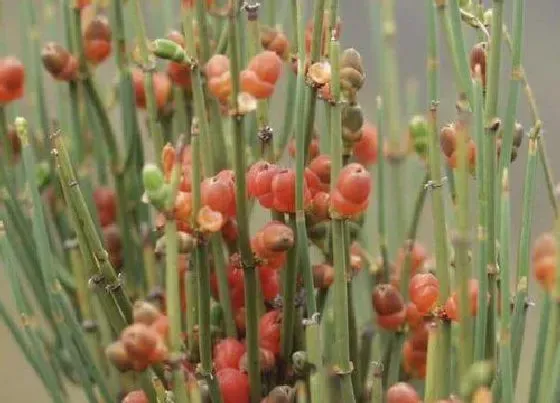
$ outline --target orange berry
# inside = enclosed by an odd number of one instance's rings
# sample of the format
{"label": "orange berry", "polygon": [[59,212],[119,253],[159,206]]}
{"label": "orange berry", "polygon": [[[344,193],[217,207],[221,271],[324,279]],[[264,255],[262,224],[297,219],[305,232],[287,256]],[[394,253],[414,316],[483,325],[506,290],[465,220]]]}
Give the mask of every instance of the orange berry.
{"label": "orange berry", "polygon": [[177,194],[175,201],[174,215],[176,220],[184,222],[189,222],[192,211],[192,195],[191,193],[179,191]]}
{"label": "orange berry", "polygon": [[[475,316],[478,311],[478,305],[479,285],[477,279],[470,279],[468,283],[468,294],[469,298],[470,312],[471,316]],[[459,297],[457,292],[453,292],[451,296],[447,300],[444,306],[445,313],[450,320],[456,321],[460,321],[459,314]]]}
{"label": "orange berry", "polygon": [[276,309],[263,315],[259,321],[259,343],[260,347],[268,350],[275,354],[280,353],[280,343],[282,320],[282,313]]}
{"label": "orange berry", "polygon": [[453,153],[455,152],[456,148],[456,133],[455,129],[453,125],[446,125],[441,129],[440,134],[440,146],[443,153],[446,157],[450,158]]}
{"label": "orange berry", "polygon": [[247,70],[253,71],[256,75],[258,79],[274,86],[279,78],[282,68],[282,61],[275,52],[269,51],[262,51],[251,59],[248,65]]}
{"label": "orange berry", "polygon": [[480,72],[480,76],[482,81],[482,85],[486,87],[486,83],[487,55],[487,44],[483,42],[474,45],[470,53],[470,61],[471,75],[475,78],[476,66],[479,66]]}
{"label": "orange berry", "polygon": [[83,35],[84,51],[85,56],[91,63],[96,64],[100,63],[106,59],[110,55],[112,47],[111,38],[112,38],[112,34],[108,19],[102,15],[98,15],[90,21],[85,30]]}
{"label": "orange berry", "polygon": [[544,289],[549,291],[553,288],[555,283],[557,262],[556,255],[552,255],[550,256],[544,256],[533,263],[533,270],[535,278]]}
{"label": "orange berry", "polygon": [[342,169],[337,180],[336,188],[344,199],[352,203],[362,203],[368,200],[371,188],[371,179],[369,173],[361,164],[355,163],[350,163]]}
{"label": "orange berry", "polygon": [[557,245],[556,240],[553,234],[549,232],[546,232],[542,234],[535,240],[532,253],[532,257],[533,263],[544,257],[553,256],[557,255]]}
{"label": "orange berry", "polygon": [[[287,213],[291,213],[295,212],[295,189],[296,175],[294,169],[285,169],[278,172],[274,177],[272,181],[273,207],[276,211]],[[311,194],[304,180],[304,206],[307,206],[311,200]]]}
{"label": "orange berry", "polygon": [[216,370],[219,371],[224,368],[231,368],[238,369],[240,359],[246,350],[244,344],[233,338],[228,338],[223,340],[222,340],[213,347],[213,359]]}
{"label": "orange berry", "polygon": [[377,163],[378,145],[378,136],[376,127],[368,122],[365,122],[362,127],[362,136],[353,146],[353,153],[357,161],[365,166]]}
{"label": "orange berry", "polygon": [[439,296],[439,281],[432,273],[419,273],[414,275],[410,281],[409,288],[409,295],[411,300],[416,306],[420,314],[425,314],[429,313],[436,303]]}
{"label": "orange berry", "polygon": [[204,71],[207,78],[210,79],[219,77],[230,70],[230,64],[229,59],[227,56],[220,54],[214,54],[208,61],[205,67]]}
{"label": "orange berry", "polygon": [[218,174],[215,176],[204,179],[201,185],[201,191],[202,203],[213,210],[221,213],[228,217],[234,217],[236,209],[235,192],[233,181],[223,175]]}
{"label": "orange berry", "polygon": [[273,94],[274,90],[274,85],[260,79],[254,71],[250,70],[243,70],[240,74],[240,85],[241,91],[245,92],[249,94],[258,99],[264,99],[268,98]]}
{"label": "orange berry", "polygon": [[262,47],[267,50],[275,52],[279,57],[285,60],[288,55],[288,50],[289,45],[287,37],[284,33],[276,29],[265,26],[261,26],[261,33],[260,38]]}
{"label": "orange berry", "polygon": [[329,155],[325,154],[321,154],[311,160],[308,167],[319,179],[321,184],[320,190],[328,193],[331,180],[331,159]]}
{"label": "orange berry", "polygon": [[275,176],[281,170],[276,165],[263,161],[258,161],[251,166],[247,174],[247,187],[249,195],[257,198],[260,204],[265,208],[272,208],[273,206],[274,197],[272,189],[272,183]]}
{"label": "orange berry", "polygon": [[418,309],[414,303],[410,302],[407,304],[406,311],[406,321],[410,328],[413,329],[417,328],[417,327],[423,323],[424,319],[423,315],[418,311]]}
{"label": "orange berry", "polygon": [[312,268],[314,283],[314,287],[322,289],[326,289],[330,287],[334,281],[334,269],[331,265],[325,264],[321,264],[315,265]]}
{"label": "orange berry", "polygon": [[[159,109],[163,108],[166,104],[171,94],[171,82],[167,76],[167,75],[160,72],[155,72],[153,75],[153,83],[156,106]],[[139,69],[132,69],[132,78],[135,91],[136,105],[140,108],[146,108],[146,94],[144,84],[144,72]]]}
{"label": "orange berry", "polygon": [[330,194],[326,192],[317,192],[313,197],[311,205],[311,210],[310,212],[312,216],[313,220],[317,222],[326,220],[329,218]]}

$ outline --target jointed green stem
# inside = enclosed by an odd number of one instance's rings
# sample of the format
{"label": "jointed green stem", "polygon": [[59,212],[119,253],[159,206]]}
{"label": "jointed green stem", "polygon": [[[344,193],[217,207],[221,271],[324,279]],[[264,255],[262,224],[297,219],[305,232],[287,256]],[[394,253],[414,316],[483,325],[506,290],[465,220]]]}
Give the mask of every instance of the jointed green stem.
{"label": "jointed green stem", "polygon": [[[438,87],[437,83],[438,75],[437,67],[439,59],[437,50],[438,46],[435,8],[431,0],[426,0],[429,32],[428,51],[428,101],[430,105],[430,111],[428,117],[429,139],[429,169],[430,177],[434,184],[438,184],[442,181],[441,158],[439,147],[438,125],[437,118]],[[434,332],[430,332],[430,344],[434,347],[429,351],[427,363],[427,374],[425,400],[431,401],[448,395],[449,386],[451,331],[449,322],[440,322]],[[443,305],[447,299],[450,293],[449,264],[445,211],[442,186],[431,187],[432,214],[434,223],[434,234],[436,265],[436,273],[440,285],[439,304]]]}
{"label": "jointed green stem", "polygon": [[245,298],[246,320],[246,341],[248,356],[248,368],[251,392],[251,403],[258,403],[261,398],[261,382],[259,364],[258,326],[257,270],[250,245],[248,214],[246,196],[247,192],[245,171],[246,167],[246,143],[243,130],[244,117],[237,115],[238,106],[240,59],[238,21],[239,0],[233,0],[232,8],[229,18],[229,50],[230,68],[232,80],[232,89],[230,101],[230,106],[234,112],[231,124],[232,134],[232,140],[234,147],[234,163],[236,179],[236,193],[238,230],[239,234],[238,241],[242,264],[245,271]]}

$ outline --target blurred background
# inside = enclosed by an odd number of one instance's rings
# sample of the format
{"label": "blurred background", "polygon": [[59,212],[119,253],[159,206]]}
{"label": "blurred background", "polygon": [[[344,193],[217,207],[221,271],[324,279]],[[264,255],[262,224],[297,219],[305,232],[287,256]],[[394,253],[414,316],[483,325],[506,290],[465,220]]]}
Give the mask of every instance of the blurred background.
{"label": "blurred background", "polygon": [[[548,153],[554,174],[560,179],[560,159],[555,157],[560,148],[560,138],[557,133],[560,126],[560,47],[558,42],[560,37],[560,25],[557,20],[560,13],[560,2],[556,0],[527,1],[525,41],[523,62],[531,85],[534,91],[544,124],[544,134],[547,138]],[[416,112],[423,112],[428,104],[425,94],[426,38],[425,13],[425,1],[396,0],[397,9],[399,66],[400,74],[403,126],[406,118],[405,98],[408,89],[417,87],[418,100]],[[360,92],[361,101],[368,117],[373,120],[375,99],[380,90],[378,83],[371,36],[371,19],[368,3],[375,0],[340,0],[342,19],[342,40],[344,47],[354,47],[362,53],[368,77],[366,88]],[[48,402],[47,394],[4,326],[0,323],[0,402]],[[0,57],[11,54],[21,57],[24,51],[19,43],[22,36],[28,33],[27,27],[21,23],[20,0],[0,0],[1,13],[0,34],[1,50]],[[517,245],[521,207],[522,182],[524,177],[527,143],[525,139],[511,172],[513,233],[512,241]],[[453,75],[445,47],[440,46],[442,51],[440,119],[442,123],[453,118],[455,95],[452,81]],[[543,231],[551,229],[553,216],[548,200],[541,169],[539,166],[534,213],[533,238]],[[536,305],[529,310],[527,325],[527,337],[520,372],[530,369],[535,341],[534,334],[538,326],[540,291],[537,287],[531,287],[531,295]],[[163,37],[167,32],[150,25],[160,14],[162,0],[143,0],[150,38]],[[421,223],[420,238],[431,252],[431,216],[428,205]],[[518,116],[518,120],[528,129],[531,122],[525,98],[522,94]],[[104,84],[110,84],[114,78],[114,67],[111,60],[97,74]],[[0,298],[12,309],[11,295],[4,279],[0,274]],[[502,71],[502,81],[506,83],[510,73],[509,52],[504,48]],[[500,111],[504,109],[507,98],[507,86],[503,85],[500,94]],[[511,26],[511,1],[506,1],[506,23]],[[43,21],[43,1],[36,1],[39,21]],[[518,403],[527,401],[526,390],[521,390],[516,394]],[[28,100],[15,106],[19,112],[29,110]],[[52,94],[52,80],[45,75],[45,81]],[[409,203],[413,203],[417,188],[414,184]],[[466,29],[471,45],[474,39],[472,30]],[[82,402],[82,396],[76,393],[71,401]],[[281,7],[287,7],[288,0],[281,0],[276,2]],[[45,42],[54,39],[41,34],[41,40]],[[55,117],[56,110],[50,110],[51,117]],[[282,114],[275,117],[279,125]],[[513,251],[516,258],[515,245]]]}

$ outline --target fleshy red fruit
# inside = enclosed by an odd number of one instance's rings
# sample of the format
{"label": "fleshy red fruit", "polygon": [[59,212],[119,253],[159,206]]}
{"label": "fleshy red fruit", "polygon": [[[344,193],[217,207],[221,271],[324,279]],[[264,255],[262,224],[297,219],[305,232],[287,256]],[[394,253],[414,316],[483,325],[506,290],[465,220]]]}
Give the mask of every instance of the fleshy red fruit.
{"label": "fleshy red fruit", "polygon": [[217,372],[218,383],[223,399],[223,403],[245,403],[249,402],[249,395],[250,393],[248,376],[237,369],[225,368]]}
{"label": "fleshy red fruit", "polygon": [[406,308],[404,300],[397,288],[389,284],[377,285],[372,294],[372,304],[377,314],[377,321],[380,326],[388,330],[395,330],[404,324],[406,317]]}
{"label": "fleshy red fruit", "polygon": [[421,314],[427,314],[433,308],[437,301],[439,296],[439,281],[432,273],[419,273],[414,275],[410,281],[409,288],[409,294],[410,300],[414,303]]}
{"label": "fleshy red fruit", "polygon": [[219,371],[224,368],[230,368],[237,369],[239,365],[239,361],[241,357],[245,352],[245,348],[244,344],[233,338],[229,338],[222,340],[214,346],[213,352],[214,358],[214,364],[217,371]]}

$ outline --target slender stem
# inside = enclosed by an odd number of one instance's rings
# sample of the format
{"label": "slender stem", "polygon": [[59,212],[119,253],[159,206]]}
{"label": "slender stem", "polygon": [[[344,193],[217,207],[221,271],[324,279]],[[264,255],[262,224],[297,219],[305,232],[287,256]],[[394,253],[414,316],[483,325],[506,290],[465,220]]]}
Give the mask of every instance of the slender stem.
{"label": "slender stem", "polygon": [[390,171],[394,204],[393,217],[395,221],[395,234],[396,244],[399,245],[405,240],[406,222],[404,191],[406,180],[404,167],[405,157],[403,153],[403,138],[400,124],[398,67],[396,49],[396,36],[395,5],[394,0],[382,0],[381,5],[381,29],[383,60],[385,64],[383,68],[383,92],[384,112],[386,116],[386,125],[388,136],[388,152],[390,156],[388,162],[392,168]]}
{"label": "slender stem", "polygon": [[[345,402],[355,401],[351,379],[352,365],[349,354],[349,333],[347,273],[346,253],[344,249],[345,221],[340,217],[332,217],[333,248],[333,259],[335,274],[333,287],[334,299],[335,331],[334,350],[336,354],[335,359],[335,368],[337,369],[341,385],[341,396]],[[331,90],[334,104],[331,108],[330,136],[331,140],[331,190],[333,190],[342,167],[341,107],[340,102],[341,93],[340,80],[340,43],[333,37],[330,44],[330,61],[332,68]],[[338,12],[338,7],[333,5],[331,12]],[[336,0],[332,3],[339,3]]]}
{"label": "slender stem", "polygon": [[[295,303],[296,283],[298,271],[298,250],[297,245],[296,248],[291,248],[287,253],[287,261],[284,273],[282,292],[283,302],[283,312],[281,334],[281,350],[280,354],[285,363],[289,362],[293,350],[295,322]],[[290,214],[290,226],[297,232],[294,214]]]}
{"label": "slender stem", "polygon": [[[204,239],[200,239],[199,243],[194,250],[194,270],[198,283],[199,333],[199,351],[200,355],[202,376],[206,378],[209,386],[212,402],[218,403],[221,402],[221,397],[215,376],[213,376],[212,357],[212,342],[210,326],[210,303],[211,299],[210,288],[210,278],[209,267],[207,259],[207,246]],[[195,228],[196,218],[201,207],[201,185],[200,181],[201,175],[201,163],[202,159],[200,147],[200,138],[196,121],[194,121],[191,135],[192,153],[193,161],[192,168],[193,222],[193,228]]]}
{"label": "slender stem", "polygon": [[298,125],[296,129],[296,176],[295,199],[295,213],[297,249],[296,256],[297,265],[303,275],[306,295],[307,314],[311,317],[316,311],[316,303],[314,294],[313,277],[310,261],[309,254],[305,213],[304,196],[305,146],[306,132],[305,134],[304,97],[305,89],[304,68],[305,52],[304,43],[305,39],[303,13],[301,1],[294,0],[293,6],[296,9],[297,21],[298,71],[297,82],[296,103],[297,119]]}
{"label": "slender stem", "polygon": [[503,401],[514,401],[513,394],[514,389],[513,378],[513,372],[510,342],[511,338],[510,329],[510,270],[510,245],[511,223],[508,169],[506,168],[502,174],[501,220],[500,231],[500,267],[501,303],[499,349],[499,381],[501,389],[501,397]]}
{"label": "slender stem", "polygon": [[[546,340],[548,332],[549,322],[549,317],[552,303],[553,303],[550,293],[546,293],[543,297],[543,301],[540,314],[540,322],[537,337],[536,349],[534,355],[533,364],[531,372],[531,378],[529,400],[531,402],[536,402],[539,392],[539,388],[542,377],[542,373],[544,361],[544,356],[546,345]],[[513,375],[514,381],[516,377],[515,372]]]}
{"label": "slender stem", "polygon": [[[243,133],[244,116],[235,115],[232,119],[231,126],[234,149],[234,163],[236,178],[236,194],[238,229],[239,234],[238,243],[243,267],[245,271],[245,290],[246,328],[246,341],[248,357],[248,366],[251,394],[251,403],[258,403],[261,398],[261,382],[259,365],[257,275],[256,268],[250,245],[248,214],[246,196],[247,192],[245,171],[246,167],[246,140]],[[229,50],[230,68],[232,80],[232,89],[230,101],[230,105],[235,113],[238,107],[237,100],[240,86],[239,81],[240,62],[239,39],[239,0],[233,0],[232,8],[229,18]]]}
{"label": "slender stem", "polygon": [[[322,42],[323,34],[325,10],[325,0],[314,0],[313,19],[313,27],[311,47],[310,63],[319,62],[321,50],[323,46]],[[307,160],[310,142],[311,143],[316,111],[316,89],[309,85],[306,89],[304,99],[304,115],[305,145],[303,149],[305,160]],[[337,15],[337,11],[335,7],[338,2],[333,0],[334,7],[331,5],[329,26],[328,34],[333,33],[334,25],[333,21],[336,21]],[[298,30],[298,39],[297,44],[299,48],[303,45],[301,42],[300,30]],[[298,51],[300,62],[305,63],[301,56],[300,49]]]}
{"label": "slender stem", "polygon": [[[439,58],[435,8],[431,0],[426,0],[429,32],[428,49],[428,99],[430,110],[428,117],[429,139],[429,173],[432,182],[438,184],[442,182],[441,158],[439,143],[437,113],[437,106],[439,97],[438,90],[438,66]],[[451,333],[449,322],[441,322],[430,336],[430,341],[434,346],[434,353],[428,354],[427,365],[427,375],[425,395],[425,401],[433,401],[448,395],[449,385]],[[439,304],[443,305],[450,294],[449,264],[445,210],[442,186],[437,186],[430,189],[432,205],[432,214],[434,226],[434,236],[437,277],[440,285]],[[436,344],[433,344],[435,338],[440,341]]]}
{"label": "slender stem", "polygon": [[158,112],[155,97],[155,91],[153,77],[154,71],[148,67],[151,62],[147,45],[147,41],[141,7],[140,0],[135,0],[132,8],[137,41],[138,47],[144,70],[144,83],[146,98],[146,108],[148,116],[148,121],[149,131],[153,139],[154,144],[154,154],[158,156],[163,148],[163,136],[160,123],[158,121],[157,116]]}
{"label": "slender stem", "polygon": [[512,352],[513,368],[518,368],[523,340],[527,309],[528,284],[530,261],[530,248],[534,201],[535,195],[535,182],[540,125],[536,125],[532,130],[529,138],[528,153],[524,184],[521,218],[521,229],[518,247],[517,269],[516,280],[516,291],[515,302],[511,326],[512,330]]}

